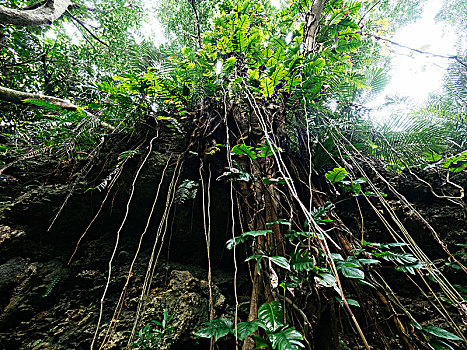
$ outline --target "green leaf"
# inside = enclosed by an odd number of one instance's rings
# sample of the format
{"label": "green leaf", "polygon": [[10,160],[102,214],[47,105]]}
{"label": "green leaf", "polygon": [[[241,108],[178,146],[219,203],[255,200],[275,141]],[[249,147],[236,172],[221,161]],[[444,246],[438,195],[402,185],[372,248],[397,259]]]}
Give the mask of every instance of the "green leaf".
{"label": "green leaf", "polygon": [[270,226],[276,224],[280,224],[284,225],[291,226],[291,223],[284,219],[279,219],[273,222],[269,222],[265,224],[268,226]]}
{"label": "green leaf", "polygon": [[265,303],[260,306],[258,311],[258,315],[259,319],[263,322],[269,332],[276,332],[279,328],[284,326],[283,321],[284,315],[281,303],[277,301],[273,301],[270,303]]}
{"label": "green leaf", "polygon": [[272,82],[273,86],[276,86],[280,83],[283,78],[287,76],[288,72],[283,66],[277,66],[276,69],[272,75],[271,74]]}
{"label": "green leaf", "polygon": [[259,336],[254,335],[253,338],[255,342],[255,348],[252,350],[259,349],[269,349],[270,347],[270,343],[265,339]]}
{"label": "green leaf", "polygon": [[235,67],[236,59],[235,57],[229,57],[224,63],[223,68],[223,72],[225,76],[229,76],[233,71],[234,67]]}
{"label": "green leaf", "polygon": [[423,327],[417,322],[415,320],[414,322],[410,322],[409,325],[411,325],[415,327],[416,329],[421,330],[422,330]]}
{"label": "green leaf", "polygon": [[325,287],[335,286],[337,282],[335,278],[332,274],[326,273],[319,273],[317,276],[317,277],[322,285],[327,286]]}
{"label": "green leaf", "polygon": [[303,335],[299,332],[293,328],[287,328],[268,335],[272,343],[274,349],[283,350],[299,350],[305,347],[305,345],[299,341],[303,339]]}
{"label": "green leaf", "polygon": [[269,233],[272,233],[272,230],[259,230],[255,231],[251,231],[245,232],[241,235],[244,237],[252,237],[263,236]]}
{"label": "green leaf", "polygon": [[309,257],[309,253],[306,251],[300,251],[292,255],[291,263],[291,267],[296,271],[308,271],[313,269],[314,267],[314,261]]}
{"label": "green leaf", "polygon": [[226,245],[227,249],[231,250],[235,246],[239,244],[244,242],[245,240],[245,238],[241,236],[239,236],[228,240],[226,243]]}
{"label": "green leaf", "polygon": [[248,146],[244,144],[237,144],[239,145],[235,145],[231,150],[231,153],[235,155],[246,155],[251,159],[256,159],[257,157],[257,155],[255,151],[253,146]]}
{"label": "green leaf", "polygon": [[361,41],[358,39],[353,37],[348,40],[342,39],[341,38],[338,42],[338,46],[336,48],[336,52],[341,53],[339,54],[346,53],[357,50],[361,45]]}
{"label": "green leaf", "polygon": [[258,152],[258,157],[264,157],[271,156],[276,152],[269,144],[269,142],[264,143],[266,144],[262,144],[258,147],[256,149],[259,153]]}
{"label": "green leaf", "polygon": [[285,257],[279,256],[273,256],[269,257],[269,260],[275,264],[285,269],[290,270],[290,265],[288,261]]}
{"label": "green leaf", "polygon": [[378,289],[373,284],[369,282],[364,280],[365,279],[357,279],[356,282],[360,284],[368,286],[374,289]]}
{"label": "green leaf", "polygon": [[326,179],[327,179],[331,182],[336,182],[341,181],[346,177],[348,173],[347,172],[344,168],[334,168],[333,170],[329,171],[325,174]]}
{"label": "green leaf", "polygon": [[47,110],[57,111],[61,111],[63,109],[62,108],[56,105],[46,101],[35,99],[26,99],[22,101],[24,102]]}
{"label": "green leaf", "polygon": [[[311,214],[314,221],[319,224],[330,221],[332,221],[333,220],[323,219],[322,218],[332,207],[333,209],[333,205],[331,202],[327,201],[324,206],[322,206],[318,208],[314,208]],[[310,225],[306,222],[305,227],[307,227]]]}
{"label": "green leaf", "polygon": [[258,254],[254,254],[256,255],[252,255],[246,258],[245,261],[246,262],[251,260],[255,260],[260,259],[264,257],[264,255]]}
{"label": "green leaf", "polygon": [[376,197],[378,196],[387,197],[387,194],[379,192],[376,193],[371,191],[368,191],[364,193],[365,196],[370,197]]}
{"label": "green leaf", "polygon": [[[353,306],[360,307],[360,304],[355,300],[350,298],[346,298],[347,304]],[[343,299],[339,297],[335,297],[340,303],[343,307],[344,304]]]}
{"label": "green leaf", "polygon": [[441,155],[434,151],[430,149],[428,151],[424,152],[423,157],[425,160],[433,162],[436,162],[442,159],[442,155]]}
{"label": "green leaf", "polygon": [[279,177],[281,178],[264,178],[262,179],[263,183],[267,185],[276,184],[283,184],[287,183],[287,182],[286,178]]}
{"label": "green leaf", "polygon": [[430,340],[429,345],[435,350],[454,350],[454,348],[450,346],[450,345],[443,341],[438,339],[435,339],[431,341]]}
{"label": "green leaf", "polygon": [[358,259],[358,260],[362,265],[366,265],[380,263],[380,261],[375,259]]}
{"label": "green leaf", "polygon": [[423,328],[423,331],[444,339],[457,341],[458,340],[462,340],[461,338],[454,334],[449,332],[449,331],[443,329],[435,326],[427,326]]}
{"label": "green leaf", "polygon": [[253,69],[248,69],[247,73],[248,75],[248,79],[251,80],[259,80],[259,70],[257,69],[251,70]]}
{"label": "green leaf", "polygon": [[261,93],[262,93],[264,97],[269,97],[273,95],[274,93],[274,85],[272,81],[269,77],[266,77],[260,80]]}
{"label": "green leaf", "polygon": [[249,336],[253,333],[259,328],[257,327],[263,326],[262,322],[259,320],[254,320],[250,322],[242,322],[237,324],[237,335],[238,339],[242,340]]}
{"label": "green leaf", "polygon": [[344,260],[341,254],[337,253],[331,253],[331,256],[334,261],[342,261]]}
{"label": "green leaf", "polygon": [[214,336],[216,342],[220,338],[225,336],[233,331],[233,323],[229,319],[223,318],[219,318],[221,319],[216,319],[202,324],[207,327],[200,329],[195,335],[202,338],[210,338]]}
{"label": "green leaf", "polygon": [[364,277],[364,272],[358,268],[346,266],[345,264],[340,267],[340,270],[343,276],[348,278],[359,279],[363,279]]}

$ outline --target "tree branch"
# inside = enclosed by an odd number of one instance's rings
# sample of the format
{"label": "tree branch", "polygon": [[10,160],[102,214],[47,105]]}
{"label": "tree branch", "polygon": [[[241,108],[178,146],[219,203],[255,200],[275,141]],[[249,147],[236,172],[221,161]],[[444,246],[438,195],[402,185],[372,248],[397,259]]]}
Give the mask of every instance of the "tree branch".
{"label": "tree branch", "polygon": [[361,23],[364,19],[375,7],[380,4],[382,0],[378,0],[380,1],[377,1],[374,5],[370,7],[370,9],[366,11],[360,19],[358,23],[357,23],[359,27]]}
{"label": "tree branch", "polygon": [[[26,104],[24,100],[31,99],[44,101],[52,104],[66,110],[76,111],[79,107],[70,102],[56,97],[39,94],[36,94],[19,91],[0,86],[0,100],[1,100],[18,104]],[[116,130],[113,126],[105,122],[100,122],[101,127],[105,128],[111,131]],[[93,118],[98,118],[87,111],[83,111],[87,114]]]}
{"label": "tree branch", "polygon": [[202,41],[201,34],[200,23],[198,13],[194,3],[195,0],[188,0],[193,10],[196,22],[197,33],[197,37],[198,43],[200,50],[202,47]]}
{"label": "tree branch", "polygon": [[416,49],[400,44],[389,39],[384,38],[370,33],[360,33],[360,34],[374,37],[377,40],[379,40],[387,42],[391,44],[420,54],[429,55],[433,57],[437,57],[447,59],[451,59],[456,61],[460,64],[466,68],[467,68],[467,64],[462,61],[458,56],[450,56],[438,54],[433,53]]}
{"label": "tree branch", "polygon": [[[109,47],[109,45],[108,44],[104,42],[93,33],[86,27],[84,23],[74,16],[68,11],[66,11],[66,13],[71,19],[75,21],[85,29],[91,36],[93,38],[104,46]],[[79,27],[78,28],[79,30]]]}
{"label": "tree branch", "polygon": [[38,7],[30,9],[11,9],[0,5],[0,24],[5,25],[16,25],[24,27],[27,26],[36,26],[49,25],[51,24],[62,15],[71,4],[71,0],[47,0],[39,5]]}

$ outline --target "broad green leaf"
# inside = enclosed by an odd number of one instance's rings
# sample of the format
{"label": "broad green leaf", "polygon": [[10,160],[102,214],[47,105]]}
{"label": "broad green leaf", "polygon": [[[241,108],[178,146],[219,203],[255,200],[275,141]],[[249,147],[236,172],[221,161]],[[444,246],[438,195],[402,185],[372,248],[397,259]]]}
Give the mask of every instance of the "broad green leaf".
{"label": "broad green leaf", "polygon": [[275,71],[274,72],[271,76],[272,82],[274,86],[276,86],[280,83],[283,78],[287,76],[288,73],[286,69],[281,65],[279,66],[277,66]]}
{"label": "broad green leaf", "polygon": [[285,269],[290,270],[290,265],[288,261],[285,257],[279,256],[270,256],[269,259],[270,261],[279,266]]}
{"label": "broad green leaf", "polygon": [[262,325],[262,322],[259,320],[254,320],[250,322],[242,322],[237,324],[237,335],[238,339],[242,340],[249,336],[253,333],[258,329],[258,327]]}
{"label": "broad green leaf", "polygon": [[269,332],[276,332],[279,328],[284,326],[283,322],[284,318],[284,315],[281,303],[277,301],[273,301],[270,303],[265,303],[260,306],[258,311],[258,315],[259,319],[263,322]]}
{"label": "broad green leaf", "polygon": [[353,37],[348,40],[342,39],[341,38],[338,42],[338,46],[336,48],[336,52],[341,53],[339,54],[346,53],[357,50],[361,45],[361,41],[358,39],[354,37]]}
{"label": "broad green leaf", "polygon": [[263,178],[262,180],[266,185],[277,184],[283,184],[287,183],[287,180],[284,178]]}
{"label": "broad green leaf", "polygon": [[442,155],[441,155],[434,151],[430,149],[428,151],[424,152],[423,156],[425,160],[429,161],[436,162],[442,159]]}
{"label": "broad green leaf", "polygon": [[331,253],[331,256],[334,261],[342,261],[344,260],[341,254],[337,253]]}
{"label": "broad green leaf", "polygon": [[257,69],[248,69],[247,73],[248,75],[248,79],[252,79],[259,80],[259,70]]}
{"label": "broad green leaf", "polygon": [[461,338],[454,334],[448,331],[438,327],[434,326],[427,326],[423,328],[424,331],[431,334],[444,339],[457,341],[458,340],[462,340]]}
{"label": "broad green leaf", "polygon": [[253,338],[255,342],[255,348],[252,350],[261,349],[269,349],[270,347],[270,343],[265,339],[259,336],[254,335]]}
{"label": "broad green leaf", "polygon": [[292,255],[291,263],[291,267],[296,271],[308,271],[313,269],[314,267],[314,261],[309,257],[309,253],[306,251],[300,251]]}
{"label": "broad green leaf", "polygon": [[299,332],[293,328],[287,328],[274,333],[268,334],[269,338],[270,339],[274,349],[283,350],[299,350],[306,347],[300,340],[303,340],[303,335]]}
{"label": "broad green leaf", "polygon": [[231,250],[233,247],[239,244],[244,242],[245,241],[244,237],[240,236],[227,240],[226,245],[227,249]]}
{"label": "broad green leaf", "polygon": [[380,261],[375,259],[358,259],[359,262],[363,265],[375,264],[380,263]]}
{"label": "broad green leaf", "polygon": [[346,177],[348,173],[347,172],[344,168],[335,168],[332,170],[328,171],[325,175],[326,179],[327,179],[331,182],[336,182],[341,181]]}
{"label": "broad green leaf", "polygon": [[214,336],[216,342],[220,338],[225,336],[233,331],[233,323],[229,319],[223,318],[219,318],[221,319],[216,319],[202,324],[206,326],[194,334],[197,336],[203,338],[210,338]]}
{"label": "broad green leaf", "polygon": [[246,155],[251,159],[256,159],[257,157],[256,153],[253,146],[248,146],[244,144],[239,144],[232,147],[231,152],[232,154],[239,155]]}
{"label": "broad green leaf", "polygon": [[238,51],[240,52],[244,52],[248,44],[248,42],[247,38],[245,34],[241,32],[237,32],[236,34],[236,38],[238,46]]}
{"label": "broad green leaf", "polygon": [[[350,298],[346,298],[348,305],[353,306],[360,307],[360,304],[355,300]],[[344,304],[343,299],[339,297],[335,297],[340,303],[342,307]]]}
{"label": "broad green leaf", "polygon": [[340,267],[340,270],[343,276],[348,278],[359,279],[363,279],[364,277],[364,272],[358,268],[346,266],[345,264]]}
{"label": "broad green leaf", "polygon": [[256,151],[259,152],[258,155],[258,157],[264,157],[271,156],[276,152],[269,144],[269,142],[264,143],[266,144],[261,144],[260,146],[256,148]]}
{"label": "broad green leaf", "polygon": [[272,96],[274,93],[274,86],[272,80],[268,77],[264,77],[266,78],[261,79],[260,84],[261,90],[261,94],[262,92],[263,96],[268,97]]}
{"label": "broad green leaf", "polygon": [[321,284],[328,287],[328,286],[332,286],[336,285],[337,282],[335,278],[332,274],[326,273],[319,273],[317,276],[317,277]]}
{"label": "broad green leaf", "polygon": [[246,258],[245,261],[246,262],[251,260],[255,260],[260,259],[264,257],[264,255],[258,254],[254,254],[256,255],[252,255]]}
{"label": "broad green leaf", "polygon": [[263,236],[269,233],[272,233],[272,230],[259,230],[255,231],[251,231],[245,232],[241,235],[244,237],[252,237]]}
{"label": "broad green leaf", "polygon": [[454,348],[445,342],[441,340],[437,339],[434,339],[428,343],[434,350],[454,350]]}
{"label": "broad green leaf", "polygon": [[236,22],[236,26],[238,30],[240,30],[244,33],[246,33],[248,30],[250,26],[250,20],[249,16],[245,15],[242,15]]}
{"label": "broad green leaf", "polygon": [[284,225],[291,226],[291,223],[284,219],[279,219],[273,222],[269,222],[265,224],[268,226],[270,226],[276,224],[280,224]]}
{"label": "broad green leaf", "polygon": [[223,72],[225,76],[229,76],[232,73],[235,66],[236,61],[236,57],[230,57],[225,62],[224,61]]}
{"label": "broad green leaf", "polygon": [[22,101],[24,102],[47,110],[60,111],[62,110],[62,108],[56,105],[46,101],[35,99],[26,99]]}
{"label": "broad green leaf", "polygon": [[351,299],[352,298],[348,298],[346,299],[348,304],[352,306],[360,307],[360,305],[357,300]]}

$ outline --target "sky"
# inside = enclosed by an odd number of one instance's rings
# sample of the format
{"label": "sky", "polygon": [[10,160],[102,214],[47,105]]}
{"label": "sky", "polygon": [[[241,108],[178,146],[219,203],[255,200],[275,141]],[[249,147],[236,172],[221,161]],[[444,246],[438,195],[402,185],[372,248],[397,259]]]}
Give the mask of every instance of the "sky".
{"label": "sky", "polygon": [[[414,103],[419,104],[426,100],[431,92],[440,92],[445,68],[451,63],[449,59],[437,58],[427,55],[418,54],[389,44],[388,48],[392,53],[391,66],[389,72],[391,79],[387,87],[375,100],[368,104],[368,107],[377,107],[383,103],[386,96],[395,95],[406,96],[412,99]],[[434,18],[441,8],[443,1],[435,0],[428,0],[424,8],[422,17],[415,22],[398,30],[391,39],[396,43],[427,52],[449,56],[455,54],[455,46],[457,35],[441,22],[436,22]],[[373,113],[372,119],[380,119],[387,115],[387,111],[381,110]]]}

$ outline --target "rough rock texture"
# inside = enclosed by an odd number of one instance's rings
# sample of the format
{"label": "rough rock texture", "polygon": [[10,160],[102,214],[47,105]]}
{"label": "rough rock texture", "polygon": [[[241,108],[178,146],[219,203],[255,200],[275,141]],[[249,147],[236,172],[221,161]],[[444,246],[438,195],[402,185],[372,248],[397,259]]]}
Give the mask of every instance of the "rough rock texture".
{"label": "rough rock texture", "polygon": [[[77,186],[52,230],[46,230],[70,188],[63,184],[73,182],[58,164],[52,168],[60,169],[48,177],[51,166],[38,162],[12,166],[0,183],[0,349],[89,349],[98,319],[100,303],[108,272],[108,264],[116,239],[116,233],[125,212],[131,181],[140,162],[135,158],[130,161],[108,204],[82,242],[71,264],[67,264],[79,238],[96,213],[104,196],[98,191],[82,192],[90,185],[85,183]],[[194,334],[209,318],[209,297],[206,264],[206,251],[202,221],[202,206],[199,197],[178,205],[157,266],[138,330],[149,324],[156,328],[154,320],[160,322],[165,310],[172,318],[170,325],[174,329],[161,349],[207,349],[208,341],[194,338]],[[141,234],[144,229],[163,169],[170,156],[161,145],[151,156],[137,184],[128,220],[122,231],[114,262],[97,343],[101,342],[107,329],[123,286]],[[219,183],[212,186],[212,206],[217,212],[212,218],[213,295],[216,317],[234,318],[232,258],[225,249],[229,225],[228,191]],[[458,246],[467,232],[464,209],[449,201],[435,198],[428,189],[406,174],[392,177],[392,182],[415,206],[438,232],[453,253],[465,253],[465,247]],[[150,222],[148,234],[143,243],[116,327],[108,349],[122,349],[126,346],[133,323],[156,231],[165,206],[165,194],[174,171],[168,170],[161,187],[163,199],[156,207],[155,218]],[[461,285],[464,274],[447,263],[443,252],[423,223],[401,204],[399,200],[385,190],[391,206],[402,219],[416,241],[449,279]],[[429,303],[405,276],[388,263],[380,267],[387,281],[397,294],[401,303],[424,325],[444,325]],[[368,300],[358,299],[362,307],[353,309],[370,338],[381,337],[367,311],[391,324],[393,309],[383,310],[373,290],[365,290]],[[336,211],[353,233],[361,232],[361,219],[353,196],[331,198],[336,205]],[[310,304],[305,309],[312,320],[316,318],[315,340],[319,338],[328,346],[330,324],[337,323],[336,319],[326,319],[330,307]],[[360,200],[361,208],[365,214],[364,236],[367,241],[390,242],[390,237],[368,205]],[[239,271],[238,282],[241,322],[248,314],[250,282],[246,271]],[[349,335],[335,337],[341,348],[357,349],[358,338],[349,331]],[[92,174],[95,186],[112,171],[112,163]],[[189,164],[182,178],[196,180],[198,175]],[[217,344],[220,349],[233,349],[232,338]],[[392,349],[399,348],[400,342],[395,336],[386,340]],[[337,302],[332,306],[346,323],[344,313]],[[441,193],[450,193],[453,189],[448,186],[434,188]],[[458,174],[451,180],[466,184],[467,180]],[[362,293],[362,289],[351,287],[345,279],[348,290]],[[457,312],[452,306],[446,305],[451,313]],[[343,324],[343,329],[352,330],[351,325]],[[435,177],[431,183],[443,183]],[[331,290],[328,300],[335,300]]]}

